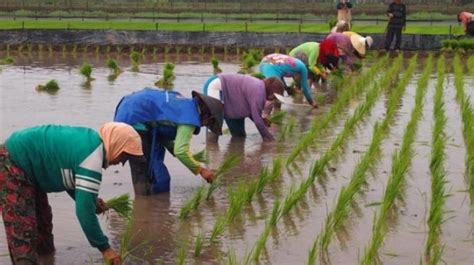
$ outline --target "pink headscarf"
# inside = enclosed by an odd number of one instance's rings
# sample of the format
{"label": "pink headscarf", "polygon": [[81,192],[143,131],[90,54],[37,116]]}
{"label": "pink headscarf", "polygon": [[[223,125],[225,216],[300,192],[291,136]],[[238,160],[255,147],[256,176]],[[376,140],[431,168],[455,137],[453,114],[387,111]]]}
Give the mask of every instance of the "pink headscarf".
{"label": "pink headscarf", "polygon": [[141,139],[138,133],[134,129],[134,128],[127,124],[118,122],[108,122],[103,125],[99,130],[99,134],[103,142],[106,153],[106,158],[108,162],[112,161],[118,157],[122,152],[133,155],[138,156],[144,155],[143,154]]}

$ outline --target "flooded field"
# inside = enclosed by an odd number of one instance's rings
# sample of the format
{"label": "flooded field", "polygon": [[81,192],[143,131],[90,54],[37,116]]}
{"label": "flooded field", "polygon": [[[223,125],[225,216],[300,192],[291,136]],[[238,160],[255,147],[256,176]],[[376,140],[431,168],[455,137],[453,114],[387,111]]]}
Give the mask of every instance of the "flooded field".
{"label": "flooded field", "polygon": [[[208,140],[204,131],[192,138],[192,151],[208,149],[210,168],[216,169],[229,154],[237,154],[243,157],[240,163],[223,177],[223,184],[184,219],[179,218],[180,210],[200,186],[208,186],[199,177],[193,175],[169,153],[165,161],[172,176],[172,192],[148,197],[134,197],[134,211],[129,232],[132,238],[126,242],[131,253],[125,260],[127,264],[249,264],[253,261],[263,264],[384,264],[429,264],[439,258],[448,264],[473,264],[474,258],[473,173],[467,169],[472,164],[474,135],[472,105],[474,94],[474,78],[461,67],[456,75],[454,53],[446,54],[446,61],[440,61],[440,53],[430,57],[426,54],[375,55],[368,57],[361,73],[344,78],[341,89],[336,92],[332,87],[318,87],[314,92],[324,96],[320,109],[283,105],[282,109],[287,112],[286,125],[294,118],[296,126],[291,132],[283,133],[286,127],[273,125],[272,131],[280,140],[271,143],[263,142],[252,121],[246,121],[247,139],[233,139],[226,133],[216,142]],[[122,96],[145,87],[152,87],[161,76],[165,58],[148,56],[141,62],[139,72],[132,72],[126,53],[117,60],[125,71],[114,80],[108,78],[110,71],[104,67],[106,56],[101,54],[35,53],[28,55],[11,54],[16,60],[14,64],[0,66],[0,142],[4,141],[13,131],[35,125],[51,123],[88,126],[95,129],[113,118],[115,107]],[[52,208],[56,254],[43,261],[47,264],[101,264],[100,252],[89,246],[75,215],[73,202],[66,193],[48,194]],[[200,91],[213,70],[208,58],[170,56],[169,61],[175,64],[174,89],[190,97],[192,89]],[[105,199],[125,193],[133,194],[129,166],[110,167],[104,173],[100,196]],[[115,250],[119,248],[126,222],[113,214],[99,219]],[[445,121],[440,133],[433,134],[437,120],[433,114],[440,101],[433,100],[440,90]],[[36,85],[45,83],[55,78],[62,88],[54,95],[35,91]],[[234,73],[241,69],[236,58],[219,58],[223,73]],[[78,70],[84,60],[92,64],[94,81],[88,86]],[[4,231],[0,225],[0,264],[10,264]],[[440,146],[445,156],[438,167],[433,167],[433,149]],[[268,167],[274,178],[264,180],[262,167]],[[202,236],[202,250],[195,256],[196,243]],[[434,135],[442,135],[439,146],[432,144]],[[441,192],[435,193],[432,183],[441,184]],[[254,183],[262,188],[248,196]],[[468,55],[463,55],[460,66],[467,65]],[[441,223],[431,221],[441,214]],[[445,67],[444,74],[439,74],[441,65]],[[283,166],[280,175],[278,160]]]}

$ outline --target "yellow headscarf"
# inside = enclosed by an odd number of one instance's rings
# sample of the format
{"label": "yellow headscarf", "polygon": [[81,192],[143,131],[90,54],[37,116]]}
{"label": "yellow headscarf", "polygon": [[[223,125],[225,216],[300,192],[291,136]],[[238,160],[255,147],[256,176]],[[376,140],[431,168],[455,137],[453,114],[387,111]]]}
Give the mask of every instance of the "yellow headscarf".
{"label": "yellow headscarf", "polygon": [[122,152],[125,152],[132,155],[139,156],[143,155],[141,140],[140,136],[138,134],[134,129],[134,128],[127,124],[118,122],[108,122],[103,125],[99,130],[99,134],[103,142],[106,153],[106,158],[108,162],[112,161],[118,157]]}

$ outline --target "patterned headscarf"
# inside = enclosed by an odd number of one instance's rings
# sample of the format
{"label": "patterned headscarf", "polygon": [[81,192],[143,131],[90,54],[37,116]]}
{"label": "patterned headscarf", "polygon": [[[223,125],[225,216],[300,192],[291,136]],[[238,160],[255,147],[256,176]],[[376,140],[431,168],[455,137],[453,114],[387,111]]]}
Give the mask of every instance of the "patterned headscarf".
{"label": "patterned headscarf", "polygon": [[142,156],[143,154],[141,139],[137,132],[134,129],[134,128],[127,124],[118,122],[108,122],[103,125],[99,130],[99,134],[103,142],[106,153],[106,158],[108,162],[112,161],[118,157],[122,152],[132,155],[138,156]]}

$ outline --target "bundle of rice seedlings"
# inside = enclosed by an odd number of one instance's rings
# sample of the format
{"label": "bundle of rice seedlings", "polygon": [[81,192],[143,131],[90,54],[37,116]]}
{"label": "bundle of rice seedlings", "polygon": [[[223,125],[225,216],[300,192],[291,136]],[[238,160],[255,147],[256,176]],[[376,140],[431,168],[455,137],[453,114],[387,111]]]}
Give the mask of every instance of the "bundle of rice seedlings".
{"label": "bundle of rice seedlings", "polygon": [[107,209],[108,210],[113,209],[120,217],[127,218],[131,215],[132,211],[132,202],[128,193],[121,195],[110,199],[105,202]]}
{"label": "bundle of rice seedlings", "polygon": [[13,64],[15,61],[13,57],[9,57],[9,56],[5,58],[0,60],[0,65],[2,65]]}
{"label": "bundle of rice seedlings", "polygon": [[51,80],[44,85],[38,85],[36,88],[37,91],[42,91],[51,92],[53,93],[59,90],[60,89],[58,84],[56,80],[52,79],[54,80]]}
{"label": "bundle of rice seedlings", "polygon": [[274,113],[270,116],[269,121],[274,124],[276,124],[280,126],[283,124],[283,121],[287,114],[287,112],[285,111],[279,111],[275,113]]}
{"label": "bundle of rice seedlings", "polygon": [[214,75],[215,75],[222,72],[222,70],[219,66],[219,62],[217,58],[216,57],[212,57],[211,62],[211,63],[213,67],[213,71]]}
{"label": "bundle of rice seedlings", "polygon": [[206,149],[204,149],[200,151],[194,154],[193,153],[193,157],[196,161],[207,164],[209,161],[208,155]]}
{"label": "bundle of rice seedlings", "polygon": [[122,72],[122,71],[118,64],[116,60],[112,59],[108,59],[106,63],[106,65],[112,72],[113,70],[113,74],[117,75]]}
{"label": "bundle of rice seedlings", "polygon": [[95,79],[91,77],[92,71],[92,67],[91,65],[87,63],[83,63],[80,69],[80,73],[85,77],[87,78],[87,81],[91,81]]}

